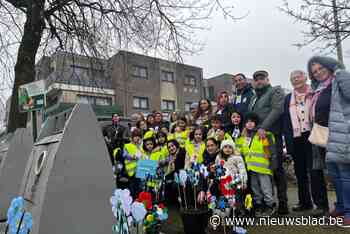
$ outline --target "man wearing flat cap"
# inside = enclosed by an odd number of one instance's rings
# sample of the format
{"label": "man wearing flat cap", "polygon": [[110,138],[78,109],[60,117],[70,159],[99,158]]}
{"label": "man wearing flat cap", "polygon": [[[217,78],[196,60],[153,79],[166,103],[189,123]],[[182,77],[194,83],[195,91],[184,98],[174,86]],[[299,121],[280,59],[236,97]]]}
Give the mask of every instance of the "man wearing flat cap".
{"label": "man wearing flat cap", "polygon": [[269,80],[269,75],[267,71],[259,70],[254,73],[253,77],[255,85],[255,93],[251,100],[248,109],[258,115],[261,123],[258,126],[258,133],[261,138],[265,138],[265,131],[269,131],[274,134],[276,141],[276,150],[277,152],[276,159],[272,161],[274,178],[277,188],[277,193],[279,202],[278,211],[279,214],[288,214],[287,183],[286,174],[282,164],[283,156],[282,126],[282,116],[284,109],[284,99],[285,95],[283,90],[280,86],[272,87]]}

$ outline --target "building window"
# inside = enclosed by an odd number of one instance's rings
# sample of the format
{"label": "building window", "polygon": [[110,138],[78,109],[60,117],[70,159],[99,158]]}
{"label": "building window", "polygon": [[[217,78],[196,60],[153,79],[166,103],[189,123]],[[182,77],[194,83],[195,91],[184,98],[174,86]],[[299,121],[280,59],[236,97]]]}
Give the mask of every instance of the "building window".
{"label": "building window", "polygon": [[185,78],[185,85],[192,86],[196,86],[196,79],[195,77],[190,75],[186,75]]}
{"label": "building window", "polygon": [[111,106],[112,104],[112,98],[110,97],[100,97],[84,95],[77,95],[78,103],[90,104],[92,105],[107,106]]}
{"label": "building window", "polygon": [[133,97],[133,108],[138,109],[149,109],[149,105],[148,98],[142,97]]}
{"label": "building window", "polygon": [[173,83],[175,82],[174,77],[174,73],[172,72],[165,71],[161,71],[161,80],[165,82],[169,82]]}
{"label": "building window", "polygon": [[162,112],[163,111],[175,111],[175,101],[169,100],[162,100],[161,105]]}
{"label": "building window", "polygon": [[96,97],[95,102],[96,105],[103,106],[111,106],[112,104],[112,100],[111,98],[103,97]]}
{"label": "building window", "polygon": [[134,65],[132,71],[133,78],[134,77],[136,78],[147,79],[148,71],[147,72],[147,67],[139,66]]}
{"label": "building window", "polygon": [[193,102],[186,102],[185,105],[185,111],[190,111],[190,107],[192,103]]}
{"label": "building window", "polygon": [[208,95],[209,93],[208,98],[210,100],[214,100],[215,98],[214,87],[213,86],[209,86],[208,89]]}
{"label": "building window", "polygon": [[72,70],[73,68],[73,73],[77,75],[79,77],[85,76],[88,75],[89,69],[90,68],[82,66],[76,65],[71,65]]}

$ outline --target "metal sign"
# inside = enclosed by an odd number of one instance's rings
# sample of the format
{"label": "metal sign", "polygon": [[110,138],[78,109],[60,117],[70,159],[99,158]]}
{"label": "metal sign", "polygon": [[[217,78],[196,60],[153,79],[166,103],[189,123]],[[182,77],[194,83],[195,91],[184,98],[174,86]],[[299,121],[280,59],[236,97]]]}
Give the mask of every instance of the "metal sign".
{"label": "metal sign", "polygon": [[20,112],[27,112],[35,110],[43,109],[44,108],[46,103],[45,92],[45,82],[44,80],[41,80],[33,82],[20,86],[18,91],[19,109]]}

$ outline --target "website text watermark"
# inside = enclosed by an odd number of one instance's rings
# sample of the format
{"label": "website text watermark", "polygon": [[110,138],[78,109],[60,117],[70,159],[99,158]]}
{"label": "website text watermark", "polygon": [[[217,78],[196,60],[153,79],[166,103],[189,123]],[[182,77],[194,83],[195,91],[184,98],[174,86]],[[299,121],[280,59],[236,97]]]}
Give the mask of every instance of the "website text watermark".
{"label": "website text watermark", "polygon": [[215,229],[221,226],[331,226],[342,225],[343,221],[342,217],[320,217],[318,218],[310,216],[290,217],[258,217],[254,218],[242,217],[221,217],[218,215],[212,215],[209,220],[209,224]]}

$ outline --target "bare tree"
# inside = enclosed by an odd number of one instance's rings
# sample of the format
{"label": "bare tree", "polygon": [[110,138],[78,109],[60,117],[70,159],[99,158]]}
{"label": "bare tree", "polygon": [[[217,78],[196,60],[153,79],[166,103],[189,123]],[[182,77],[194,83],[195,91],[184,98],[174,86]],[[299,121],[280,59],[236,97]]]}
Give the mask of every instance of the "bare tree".
{"label": "bare tree", "polygon": [[310,28],[307,30],[302,32],[306,39],[301,43],[296,44],[296,46],[301,47],[317,42],[321,43],[322,46],[318,46],[318,49],[323,52],[332,52],[337,49],[338,59],[343,63],[342,41],[350,36],[350,0],[302,0],[302,2],[298,9],[292,9],[289,5],[287,0],[283,0],[284,3],[280,10],[288,15],[305,24]]}
{"label": "bare tree", "polygon": [[15,62],[14,77],[8,131],[12,133],[17,127],[26,127],[27,115],[19,113],[17,107],[18,103],[17,92],[19,86],[34,81],[35,77],[35,59],[38,54],[42,55],[59,49],[72,51],[95,57],[102,57],[115,53],[118,48],[138,48],[144,52],[151,51],[156,51],[181,60],[181,55],[198,51],[202,45],[193,35],[196,30],[205,28],[203,21],[208,20],[214,11],[221,10],[225,16],[233,19],[231,0],[112,0],[0,0],[0,53],[5,54],[9,59],[1,59],[0,64],[8,68],[8,63]]}

